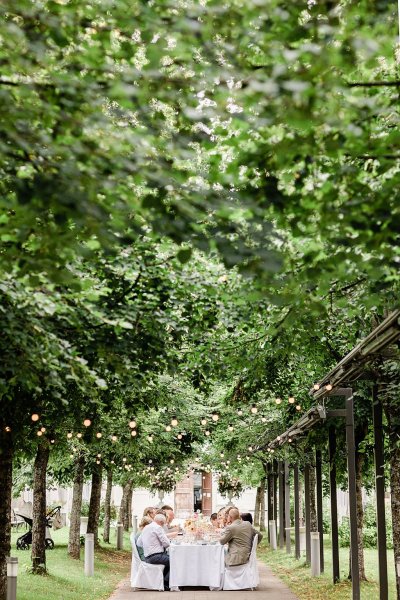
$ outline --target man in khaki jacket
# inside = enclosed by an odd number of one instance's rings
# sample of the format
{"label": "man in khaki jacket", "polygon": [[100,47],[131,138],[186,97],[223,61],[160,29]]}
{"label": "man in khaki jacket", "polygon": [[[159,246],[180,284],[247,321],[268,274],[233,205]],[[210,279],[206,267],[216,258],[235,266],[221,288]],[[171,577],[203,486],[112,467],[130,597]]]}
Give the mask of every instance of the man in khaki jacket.
{"label": "man in khaki jacket", "polygon": [[225,562],[226,566],[234,566],[244,564],[248,562],[251,552],[254,535],[258,534],[258,544],[262,538],[262,534],[255,529],[249,522],[245,522],[240,519],[240,514],[238,508],[231,508],[229,512],[229,516],[231,524],[227,526],[226,531],[220,539],[220,543],[224,544],[228,543],[228,551],[225,558]]}

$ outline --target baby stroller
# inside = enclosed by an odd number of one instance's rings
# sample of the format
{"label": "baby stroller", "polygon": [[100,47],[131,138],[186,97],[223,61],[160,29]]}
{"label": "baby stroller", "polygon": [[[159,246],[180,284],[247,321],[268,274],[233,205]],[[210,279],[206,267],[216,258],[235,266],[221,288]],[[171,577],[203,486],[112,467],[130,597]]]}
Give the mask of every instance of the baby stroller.
{"label": "baby stroller", "polygon": [[[61,518],[60,516],[61,506],[58,506],[48,512],[46,516],[45,523],[46,524],[45,545],[46,549],[54,549],[54,542],[51,536],[50,529],[54,525],[56,530],[61,527]],[[32,515],[28,516],[29,515],[19,514],[29,526],[29,531],[28,531],[17,539],[16,544],[17,549],[22,550],[28,549],[32,543],[32,526],[33,522]]]}

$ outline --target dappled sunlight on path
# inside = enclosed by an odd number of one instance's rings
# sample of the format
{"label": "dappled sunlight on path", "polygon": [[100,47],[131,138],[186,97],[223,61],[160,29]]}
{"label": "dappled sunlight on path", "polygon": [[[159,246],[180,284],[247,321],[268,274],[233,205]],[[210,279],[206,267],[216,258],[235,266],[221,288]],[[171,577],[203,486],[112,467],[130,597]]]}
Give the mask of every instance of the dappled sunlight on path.
{"label": "dappled sunlight on path", "polygon": [[237,591],[214,592],[202,589],[189,589],[179,592],[164,592],[160,597],[160,592],[143,590],[134,592],[131,587],[129,580],[124,580],[109,600],[127,600],[131,599],[144,600],[173,600],[218,600],[219,597],[222,600],[262,600],[297,600],[297,598],[286,586],[280,579],[273,574],[266,565],[259,562],[260,584],[256,591],[245,590]]}

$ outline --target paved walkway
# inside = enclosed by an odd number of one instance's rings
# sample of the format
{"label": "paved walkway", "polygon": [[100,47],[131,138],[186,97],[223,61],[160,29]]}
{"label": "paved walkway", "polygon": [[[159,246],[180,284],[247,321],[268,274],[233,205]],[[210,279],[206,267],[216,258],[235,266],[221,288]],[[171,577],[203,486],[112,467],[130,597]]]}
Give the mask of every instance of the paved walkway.
{"label": "paved walkway", "polygon": [[133,591],[130,585],[129,579],[124,580],[109,600],[262,600],[298,600],[296,596],[286,587],[281,580],[274,576],[267,566],[259,561],[260,584],[256,591],[238,591],[212,592],[208,590],[188,590],[180,592],[163,592],[161,596],[159,591]]}

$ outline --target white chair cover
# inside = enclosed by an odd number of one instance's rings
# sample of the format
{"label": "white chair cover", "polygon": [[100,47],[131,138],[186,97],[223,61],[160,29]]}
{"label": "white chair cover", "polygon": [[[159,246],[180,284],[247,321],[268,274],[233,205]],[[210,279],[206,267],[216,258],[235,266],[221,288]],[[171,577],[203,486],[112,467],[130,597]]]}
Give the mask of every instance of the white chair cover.
{"label": "white chair cover", "polygon": [[136,589],[146,589],[164,591],[164,581],[163,577],[164,565],[155,565],[147,563],[141,560],[137,550],[134,532],[131,536],[132,554],[131,577],[131,586]]}
{"label": "white chair cover", "polygon": [[224,573],[224,579],[223,590],[227,591],[232,590],[255,589],[259,583],[259,577],[256,553],[258,539],[258,535],[255,535],[253,540],[251,553],[248,562],[242,565],[226,567]]}

